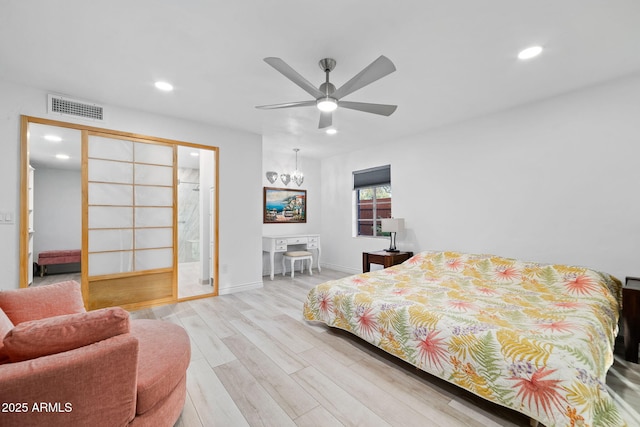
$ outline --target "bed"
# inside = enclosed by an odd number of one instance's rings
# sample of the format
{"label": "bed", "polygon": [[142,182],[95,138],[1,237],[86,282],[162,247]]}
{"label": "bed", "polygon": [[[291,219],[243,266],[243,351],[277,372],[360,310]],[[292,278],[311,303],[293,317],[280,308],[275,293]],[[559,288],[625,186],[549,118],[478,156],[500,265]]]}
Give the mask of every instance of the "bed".
{"label": "bed", "polygon": [[613,276],[582,267],[533,263],[490,255],[479,255],[454,252],[423,252],[394,267],[323,283],[311,289],[304,304],[303,312],[305,319],[348,331],[389,353],[429,373],[446,380],[483,398],[525,414],[547,426],[619,426],[625,423],[605,385],[606,374],[613,361],[613,349],[621,303],[621,283]]}

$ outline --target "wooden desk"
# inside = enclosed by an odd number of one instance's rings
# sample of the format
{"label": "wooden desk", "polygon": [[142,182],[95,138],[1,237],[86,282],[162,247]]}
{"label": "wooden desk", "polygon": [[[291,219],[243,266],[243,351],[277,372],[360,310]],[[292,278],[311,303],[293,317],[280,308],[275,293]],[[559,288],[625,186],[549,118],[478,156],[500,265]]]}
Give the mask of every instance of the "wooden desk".
{"label": "wooden desk", "polygon": [[370,264],[377,264],[382,265],[386,268],[402,263],[413,256],[413,252],[389,252],[382,250],[384,251],[368,252],[363,252],[363,273],[370,272]]}
{"label": "wooden desk", "polygon": [[318,271],[321,271],[320,264],[320,256],[321,252],[320,239],[320,235],[316,234],[306,234],[302,235],[291,235],[269,236],[263,236],[263,242],[262,247],[263,251],[269,253],[270,261],[270,277],[272,281],[274,278],[274,257],[275,253],[283,253],[287,251],[290,246],[297,246],[299,250],[308,250],[312,252],[315,250],[317,254],[316,258]]}
{"label": "wooden desk", "polygon": [[638,364],[638,353],[640,341],[640,278],[631,277],[627,277],[625,281],[625,287],[623,287],[623,306],[622,315],[624,334],[624,342],[625,360]]}

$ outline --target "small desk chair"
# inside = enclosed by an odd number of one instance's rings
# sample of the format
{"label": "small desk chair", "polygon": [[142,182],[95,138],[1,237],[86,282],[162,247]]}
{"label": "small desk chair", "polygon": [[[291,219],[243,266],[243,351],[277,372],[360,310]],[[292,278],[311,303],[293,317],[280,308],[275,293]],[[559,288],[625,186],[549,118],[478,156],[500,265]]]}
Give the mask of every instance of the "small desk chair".
{"label": "small desk chair", "polygon": [[284,253],[282,259],[283,277],[286,273],[286,267],[285,262],[290,260],[291,266],[291,277],[294,278],[295,262],[299,260],[301,261],[301,274],[304,270],[304,264],[307,259],[309,263],[308,269],[311,276],[312,274],[312,264],[313,260],[312,253],[307,251],[290,251]]}

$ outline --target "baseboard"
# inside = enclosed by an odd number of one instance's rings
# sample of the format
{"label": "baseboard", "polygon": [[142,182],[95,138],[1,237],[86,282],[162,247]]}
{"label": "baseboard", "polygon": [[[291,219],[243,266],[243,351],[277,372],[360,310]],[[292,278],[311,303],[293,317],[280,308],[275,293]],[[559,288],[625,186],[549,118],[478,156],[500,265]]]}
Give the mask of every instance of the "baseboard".
{"label": "baseboard", "polygon": [[321,267],[346,273],[351,274],[358,274],[362,273],[362,271],[358,269],[353,268],[335,264],[325,263],[321,263]]}
{"label": "baseboard", "polygon": [[218,295],[223,295],[246,291],[256,289],[262,288],[264,286],[262,281],[257,282],[242,284],[226,287],[220,287],[218,291]]}
{"label": "baseboard", "polygon": [[[333,270],[349,274],[359,274],[363,272],[361,270],[348,267],[340,265],[333,264],[321,263],[321,268],[326,268],[330,270]],[[274,277],[281,276],[282,274],[282,268],[275,267],[274,272]],[[268,269],[263,272],[263,277],[269,278],[269,273]],[[313,271],[316,272],[317,270],[317,266],[315,263],[313,266]],[[287,274],[291,273],[287,269]],[[295,271],[299,271],[298,269]]]}
{"label": "baseboard", "polygon": [[[275,276],[283,274],[282,273],[282,267],[278,265],[279,266],[274,266],[274,272],[273,272]],[[265,276],[269,276],[270,274],[268,266],[262,271],[263,278]],[[315,269],[315,265],[314,263],[314,267]]]}

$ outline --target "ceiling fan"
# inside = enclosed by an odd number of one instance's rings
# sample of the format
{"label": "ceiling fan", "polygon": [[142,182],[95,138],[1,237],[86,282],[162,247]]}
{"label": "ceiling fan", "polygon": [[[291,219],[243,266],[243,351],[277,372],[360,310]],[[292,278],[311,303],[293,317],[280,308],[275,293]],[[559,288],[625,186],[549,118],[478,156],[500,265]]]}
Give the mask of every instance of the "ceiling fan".
{"label": "ceiling fan", "polygon": [[276,109],[298,107],[316,106],[321,112],[319,124],[320,129],[332,126],[332,112],[339,107],[381,115],[389,116],[397,109],[396,105],[366,103],[347,101],[343,101],[342,98],[363,87],[372,83],[396,70],[394,65],[386,56],[381,56],[348,81],[338,89],[329,81],[329,75],[336,65],[336,61],[330,58],[326,58],[319,61],[319,65],[326,75],[326,80],[317,88],[287,64],[281,58],[271,57],[264,58],[265,62],[270,65],[312,96],[315,100],[256,106],[260,109]]}

